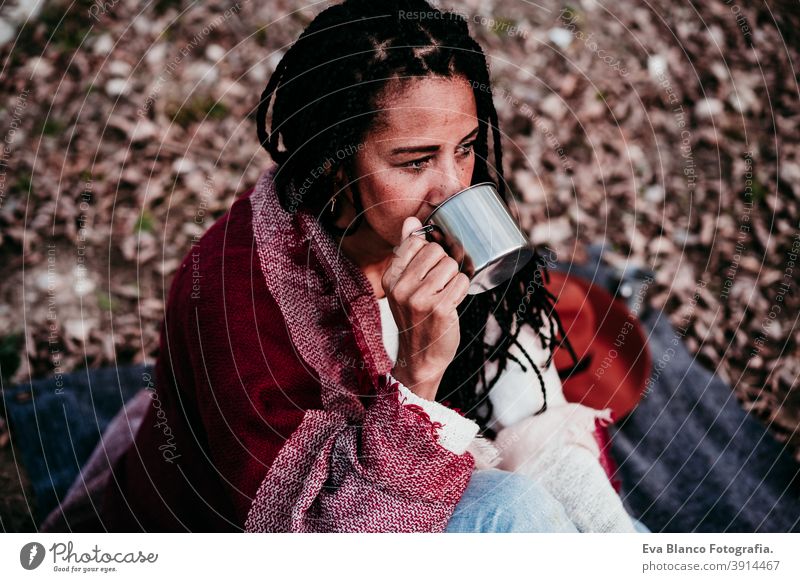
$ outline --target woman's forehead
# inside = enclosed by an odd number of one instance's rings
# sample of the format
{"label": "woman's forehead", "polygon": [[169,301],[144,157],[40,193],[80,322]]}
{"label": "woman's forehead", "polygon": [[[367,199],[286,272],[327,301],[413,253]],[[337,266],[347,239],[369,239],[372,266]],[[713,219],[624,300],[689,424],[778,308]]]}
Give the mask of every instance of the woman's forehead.
{"label": "woman's forehead", "polygon": [[423,77],[392,82],[394,87],[387,87],[386,97],[380,101],[380,120],[370,137],[377,142],[395,141],[413,139],[423,141],[427,139],[437,141],[443,140],[457,142],[470,132],[477,125],[477,110],[472,88],[468,81],[462,77],[449,78],[439,77]]}

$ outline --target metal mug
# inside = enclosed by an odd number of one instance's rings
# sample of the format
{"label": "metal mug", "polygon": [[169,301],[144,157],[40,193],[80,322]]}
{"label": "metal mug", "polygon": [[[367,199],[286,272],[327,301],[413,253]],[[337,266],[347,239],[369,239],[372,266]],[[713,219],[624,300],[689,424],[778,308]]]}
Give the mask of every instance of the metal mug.
{"label": "metal mug", "polygon": [[414,231],[414,235],[425,235],[427,240],[441,244],[448,254],[459,262],[461,271],[470,278],[469,294],[477,294],[491,289],[507,281],[529,262],[534,253],[531,243],[514,218],[493,183],[485,182],[471,186],[452,195],[437,206],[423,223],[423,227]]}

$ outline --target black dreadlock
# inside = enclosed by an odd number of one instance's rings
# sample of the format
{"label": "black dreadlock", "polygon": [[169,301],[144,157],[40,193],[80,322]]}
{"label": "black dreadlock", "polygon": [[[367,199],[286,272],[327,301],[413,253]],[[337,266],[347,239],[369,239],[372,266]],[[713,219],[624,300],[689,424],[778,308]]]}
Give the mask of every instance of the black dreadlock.
{"label": "black dreadlock", "polygon": [[[322,225],[336,237],[354,233],[364,213],[355,180],[351,180],[358,220],[345,231],[338,228],[330,212],[322,212],[336,193],[333,179],[340,166],[352,177],[354,156],[338,154],[354,150],[377,121],[377,99],[391,77],[464,76],[473,88],[479,124],[472,184],[491,180],[504,198],[508,198],[502,167],[502,152],[497,114],[492,99],[489,69],[481,46],[470,36],[466,19],[455,13],[438,11],[424,0],[347,0],[326,9],[316,16],[281,59],[262,94],[256,118],[259,141],[279,166],[275,179],[282,206],[288,210],[302,208],[317,215]],[[535,256],[510,282],[493,290],[469,297],[459,307],[461,338],[458,353],[446,371],[436,399],[458,408],[477,422],[490,437],[495,432],[487,428],[493,409],[487,395],[510,359],[519,362],[508,350],[516,343],[538,377],[543,395],[545,390],[540,369],[517,341],[521,322],[530,323],[550,352],[546,367],[550,365],[554,348],[563,344],[577,361],[553,306],[556,298],[542,286],[549,276],[543,256],[535,249]],[[491,312],[503,332],[495,346],[484,343],[485,328]],[[495,179],[490,175],[488,163],[488,131],[492,135]],[[484,362],[498,361],[497,375],[487,383]],[[266,128],[266,117],[274,95],[271,129]],[[412,13],[426,13],[427,18],[409,18]]]}

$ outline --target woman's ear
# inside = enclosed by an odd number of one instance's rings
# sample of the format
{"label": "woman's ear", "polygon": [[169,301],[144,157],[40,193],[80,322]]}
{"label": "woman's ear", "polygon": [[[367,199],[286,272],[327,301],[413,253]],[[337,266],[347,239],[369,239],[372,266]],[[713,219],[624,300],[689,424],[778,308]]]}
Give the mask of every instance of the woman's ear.
{"label": "woman's ear", "polygon": [[334,185],[336,192],[339,192],[339,196],[343,195],[352,204],[352,190],[348,185],[350,181],[344,167],[340,165],[334,176]]}
{"label": "woman's ear", "polygon": [[341,189],[344,183],[344,179],[345,175],[343,167],[339,166],[336,171],[334,175],[334,186],[336,187],[337,191]]}

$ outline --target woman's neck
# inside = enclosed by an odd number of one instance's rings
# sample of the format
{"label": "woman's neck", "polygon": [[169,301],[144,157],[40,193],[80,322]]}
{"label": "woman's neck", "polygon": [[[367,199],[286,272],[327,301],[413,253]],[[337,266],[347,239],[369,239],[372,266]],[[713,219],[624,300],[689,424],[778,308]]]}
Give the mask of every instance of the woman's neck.
{"label": "woman's neck", "polygon": [[381,280],[384,272],[392,258],[392,247],[387,242],[377,235],[367,222],[363,221],[356,232],[349,236],[337,238],[341,251],[360,268],[370,283],[376,298],[383,298],[385,294],[382,287]]}

